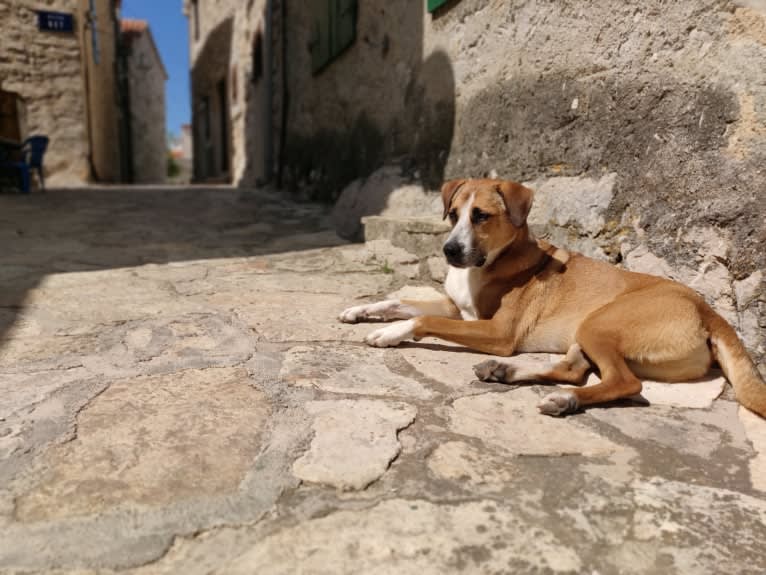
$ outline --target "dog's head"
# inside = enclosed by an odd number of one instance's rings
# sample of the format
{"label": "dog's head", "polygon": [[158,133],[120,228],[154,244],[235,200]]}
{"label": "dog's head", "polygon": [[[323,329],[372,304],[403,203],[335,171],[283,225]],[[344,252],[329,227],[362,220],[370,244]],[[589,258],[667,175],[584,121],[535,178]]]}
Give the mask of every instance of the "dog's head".
{"label": "dog's head", "polygon": [[449,218],[453,228],[443,248],[448,263],[457,268],[480,267],[494,260],[499,253],[516,239],[526,234],[526,219],[532,204],[533,191],[513,181],[482,179],[478,180],[464,179],[445,182],[441,190],[444,207],[444,218]]}

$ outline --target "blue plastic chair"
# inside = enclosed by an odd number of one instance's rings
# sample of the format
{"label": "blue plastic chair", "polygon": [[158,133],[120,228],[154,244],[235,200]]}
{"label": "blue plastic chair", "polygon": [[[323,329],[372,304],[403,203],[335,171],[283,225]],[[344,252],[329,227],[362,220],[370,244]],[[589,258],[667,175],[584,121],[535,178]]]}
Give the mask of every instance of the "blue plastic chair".
{"label": "blue plastic chair", "polygon": [[41,189],[45,190],[45,185],[43,167],[43,160],[49,141],[48,136],[38,135],[34,135],[25,140],[20,149],[22,160],[19,162],[3,162],[0,167],[18,170],[21,180],[21,191],[26,194],[30,193],[31,175],[31,170],[36,170],[40,183]]}

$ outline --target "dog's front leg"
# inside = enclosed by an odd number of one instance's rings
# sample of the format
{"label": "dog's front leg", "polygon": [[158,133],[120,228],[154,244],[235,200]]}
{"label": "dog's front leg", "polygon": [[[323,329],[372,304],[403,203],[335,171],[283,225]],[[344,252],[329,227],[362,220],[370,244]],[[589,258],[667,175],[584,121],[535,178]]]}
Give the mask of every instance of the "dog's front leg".
{"label": "dog's front leg", "polygon": [[394,299],[368,304],[354,306],[346,309],[339,316],[339,320],[345,323],[356,323],[364,320],[377,319],[381,321],[387,321],[407,319],[420,316],[429,315],[447,317],[460,317],[459,310],[450,299],[446,297],[440,300],[428,301],[402,300]]}
{"label": "dog's front leg", "polygon": [[433,316],[423,316],[400,322],[377,330],[368,335],[364,340],[370,345],[378,347],[386,347],[395,346],[408,339],[419,339],[430,336],[460,344],[475,350],[496,355],[508,356],[513,353],[516,343],[513,335],[504,322],[497,319],[465,321]]}

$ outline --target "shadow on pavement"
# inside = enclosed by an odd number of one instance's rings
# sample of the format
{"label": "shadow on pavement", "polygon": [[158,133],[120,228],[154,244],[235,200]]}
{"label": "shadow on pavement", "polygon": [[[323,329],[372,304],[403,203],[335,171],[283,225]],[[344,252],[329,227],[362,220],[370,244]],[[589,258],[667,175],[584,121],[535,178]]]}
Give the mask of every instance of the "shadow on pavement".
{"label": "shadow on pavement", "polygon": [[323,247],[345,243],[331,230],[328,207],[293,202],[277,192],[268,190],[244,191],[228,187],[144,187],[123,188],[101,187],[82,189],[52,190],[45,194],[19,195],[0,195],[0,347],[23,308],[26,295],[47,275],[205,259],[241,257]]}

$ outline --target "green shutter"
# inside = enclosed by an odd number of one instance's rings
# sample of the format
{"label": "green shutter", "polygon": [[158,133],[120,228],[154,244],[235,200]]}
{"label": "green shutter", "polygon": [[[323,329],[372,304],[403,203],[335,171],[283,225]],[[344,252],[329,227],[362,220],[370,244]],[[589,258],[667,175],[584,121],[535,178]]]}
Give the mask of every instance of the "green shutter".
{"label": "green shutter", "polygon": [[310,42],[310,47],[312,63],[312,71],[315,75],[347,48],[355,42],[357,9],[357,0],[312,0],[312,36]]}
{"label": "green shutter", "polygon": [[338,55],[355,41],[357,0],[335,0],[336,7],[335,14],[335,20],[336,24],[334,38],[334,55]]}
{"label": "green shutter", "polygon": [[310,47],[312,63],[312,71],[315,73],[322,69],[331,59],[330,13],[329,4],[335,0],[314,0],[312,3],[312,34],[310,42]]}
{"label": "green shutter", "polygon": [[427,6],[428,12],[432,12],[434,11],[441,6],[447,3],[448,0],[427,0]]}

